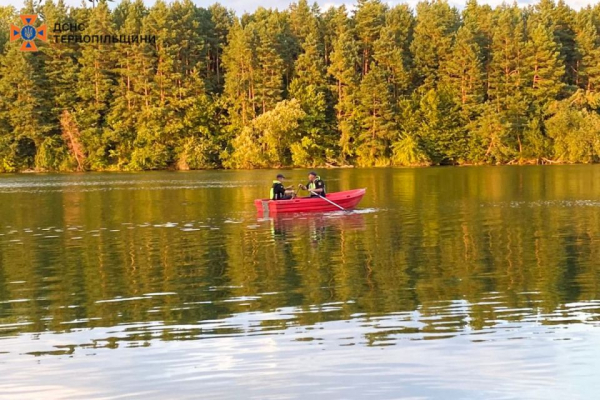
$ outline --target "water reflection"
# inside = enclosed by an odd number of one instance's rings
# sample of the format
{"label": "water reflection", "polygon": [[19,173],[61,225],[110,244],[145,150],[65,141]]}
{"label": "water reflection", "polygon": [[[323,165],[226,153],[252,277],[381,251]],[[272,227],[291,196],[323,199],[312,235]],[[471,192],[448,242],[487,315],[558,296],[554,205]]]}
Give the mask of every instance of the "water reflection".
{"label": "water reflection", "polygon": [[321,241],[329,237],[333,238],[337,237],[339,238],[342,231],[366,230],[366,223],[363,213],[354,211],[356,212],[338,212],[306,214],[281,214],[268,218],[257,217],[260,222],[268,221],[273,239],[284,242],[296,240],[305,240],[313,245],[317,245]]}
{"label": "water reflection", "polygon": [[[126,350],[176,369],[192,359],[171,359],[163,350],[176,345],[210,354],[208,341],[221,347],[221,356],[243,362],[248,371],[267,361],[235,356],[259,342],[274,347],[270,355],[280,363],[319,349],[335,349],[335,357],[323,363],[342,370],[357,351],[369,360],[371,348],[399,357],[406,352],[436,357],[455,346],[475,355],[479,346],[498,346],[497,353],[514,348],[513,361],[519,362],[518,349],[532,357],[548,357],[531,349],[531,341],[571,342],[552,346],[577,353],[582,340],[589,340],[600,322],[600,205],[600,188],[592,184],[600,177],[600,168],[583,166],[579,168],[440,169],[331,171],[328,178],[335,190],[366,186],[370,188],[359,210],[349,213],[299,214],[257,218],[252,201],[263,194],[262,172],[222,172],[179,174],[99,175],[0,178],[0,261],[0,366],[28,360],[91,356],[112,361],[117,371],[129,368],[118,358]],[[554,371],[545,364],[544,368],[519,371],[536,379]],[[438,366],[447,387],[453,372]],[[361,377],[361,368],[375,368],[376,359],[352,371]],[[18,383],[30,382],[26,376],[11,372]],[[457,355],[446,359],[455,363],[470,363]],[[456,398],[473,397],[472,391],[456,394]],[[583,356],[582,365],[594,364],[591,358]],[[269,394],[256,389],[260,399]],[[125,189],[129,182],[140,190]],[[426,372],[415,380],[424,383]],[[378,378],[386,388],[385,374]]]}

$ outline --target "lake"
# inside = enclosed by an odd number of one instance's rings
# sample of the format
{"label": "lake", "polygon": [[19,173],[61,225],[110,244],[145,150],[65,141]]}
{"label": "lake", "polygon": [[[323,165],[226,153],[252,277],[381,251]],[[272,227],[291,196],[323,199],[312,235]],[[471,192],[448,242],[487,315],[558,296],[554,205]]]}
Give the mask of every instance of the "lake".
{"label": "lake", "polygon": [[[600,166],[566,166],[446,167],[403,169],[341,169],[320,171],[329,192],[364,187],[368,190],[357,211],[259,218],[252,200],[267,196],[276,171],[225,171],[0,175],[0,398],[28,399],[165,398],[192,399],[323,399],[362,398],[385,399],[590,399],[600,395],[596,380],[600,369]],[[293,184],[306,183],[307,170],[286,170]]]}

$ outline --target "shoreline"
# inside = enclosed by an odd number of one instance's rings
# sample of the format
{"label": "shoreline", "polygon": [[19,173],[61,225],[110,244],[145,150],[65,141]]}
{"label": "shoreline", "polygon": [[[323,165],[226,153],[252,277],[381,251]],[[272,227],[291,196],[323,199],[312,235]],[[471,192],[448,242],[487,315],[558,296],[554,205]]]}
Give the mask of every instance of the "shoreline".
{"label": "shoreline", "polygon": [[115,169],[95,170],[73,171],[47,171],[27,170],[8,172],[0,172],[0,175],[21,174],[27,175],[44,174],[77,174],[100,173],[134,173],[157,172],[183,172],[206,171],[239,171],[282,170],[307,170],[311,169],[322,170],[351,169],[413,169],[436,168],[449,168],[456,167],[460,168],[473,167],[491,167],[546,166],[551,166],[600,165],[600,162],[580,163],[553,161],[549,160],[544,163],[531,163],[533,162],[517,163],[489,164],[484,163],[478,164],[474,163],[452,164],[422,165],[405,166],[399,165],[373,166],[356,166],[352,165],[336,166],[297,167],[295,166],[286,167],[256,168],[251,169],[237,168],[187,169],[176,169],[172,168],[139,170],[121,170]]}

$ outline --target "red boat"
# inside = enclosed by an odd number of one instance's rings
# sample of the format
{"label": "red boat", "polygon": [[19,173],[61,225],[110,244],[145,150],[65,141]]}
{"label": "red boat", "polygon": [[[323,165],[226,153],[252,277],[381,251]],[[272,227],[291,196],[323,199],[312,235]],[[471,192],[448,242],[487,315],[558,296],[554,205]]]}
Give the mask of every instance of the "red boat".
{"label": "red boat", "polygon": [[313,212],[337,211],[341,210],[333,204],[327,201],[328,200],[347,210],[354,209],[365,195],[366,189],[355,189],[346,191],[330,193],[326,194],[326,199],[319,197],[300,197],[288,200],[280,200],[258,199],[254,201],[256,208],[259,213],[267,212],[272,213],[290,213]]}

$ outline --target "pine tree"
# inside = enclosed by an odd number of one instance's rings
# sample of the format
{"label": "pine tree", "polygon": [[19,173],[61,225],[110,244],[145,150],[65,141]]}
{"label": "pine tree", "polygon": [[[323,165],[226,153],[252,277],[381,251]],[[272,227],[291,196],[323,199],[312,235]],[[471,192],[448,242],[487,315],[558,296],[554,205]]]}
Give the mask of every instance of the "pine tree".
{"label": "pine tree", "polygon": [[577,54],[576,50],[575,35],[576,37],[575,28],[576,14],[568,5],[564,0],[558,0],[556,9],[554,15],[554,22],[553,26],[555,38],[559,44],[560,54],[565,66],[565,73],[564,80],[566,84],[571,85],[575,83],[574,75]]}
{"label": "pine tree", "polygon": [[[523,131],[527,125],[527,113],[529,109],[529,104],[525,96],[526,74],[524,69],[526,40],[524,18],[519,8],[515,5],[511,7],[505,6],[500,7],[496,10],[497,22],[493,33],[492,48],[492,58],[490,62],[490,71],[488,83],[488,94],[490,101],[494,106],[504,126],[509,126],[509,135],[498,135],[493,144],[498,148],[510,147],[516,142],[516,151],[521,155],[523,151],[522,142]],[[506,140],[506,143],[498,144],[496,140]],[[496,157],[496,162],[501,158]],[[510,153],[503,151],[505,155]]]}
{"label": "pine tree", "polygon": [[[46,170],[61,169],[64,161],[67,156],[61,147],[60,133],[53,121],[51,94],[47,91],[48,83],[45,67],[45,55],[41,52],[20,52],[20,42],[4,43],[4,54],[0,59],[0,139],[2,164],[0,164],[0,171],[12,171],[31,168],[38,170]],[[38,6],[31,1],[26,1],[21,13],[26,14],[36,14]],[[5,18],[13,14],[13,9],[1,13]],[[46,44],[39,44],[38,48],[43,48]]]}
{"label": "pine tree", "polygon": [[255,50],[256,54],[257,74],[255,77],[255,85],[254,89],[256,102],[259,112],[263,113],[273,109],[275,105],[282,100],[283,95],[284,83],[283,77],[284,73],[284,61],[279,51],[277,39],[279,35],[278,28],[278,16],[274,13],[266,13],[255,23],[256,35]]}
{"label": "pine tree", "polygon": [[[412,72],[413,62],[410,51],[410,43],[412,42],[414,33],[415,19],[409,7],[405,5],[399,5],[390,9],[386,14],[386,18],[385,29],[389,32],[382,32],[380,40],[387,36],[387,51],[391,51],[396,54],[389,58],[392,59],[401,55],[402,72],[400,68],[399,60],[389,64],[397,65],[398,71],[389,70],[391,71],[393,78],[395,101],[403,91],[405,95],[412,86],[413,74]],[[376,57],[378,58],[377,54],[380,53],[375,48]],[[389,46],[393,43],[393,46]],[[381,47],[386,48],[386,46]]]}
{"label": "pine tree", "polygon": [[354,141],[357,130],[356,113],[356,108],[358,96],[359,74],[358,70],[359,66],[358,46],[348,30],[342,33],[334,43],[331,55],[331,63],[328,69],[328,73],[334,78],[335,82],[331,89],[334,94],[336,101],[335,107],[339,133],[340,133],[339,143],[341,152],[340,157],[344,163],[353,155]]}
{"label": "pine tree", "polygon": [[517,155],[516,149],[517,145],[510,124],[502,114],[498,113],[495,106],[490,103],[487,103],[481,115],[475,122],[475,126],[471,129],[469,159],[477,163],[488,163],[497,164],[509,162]]}
{"label": "pine tree", "polygon": [[361,61],[362,75],[365,76],[369,71],[369,66],[371,65],[373,52],[373,46],[380,36],[380,32],[385,22],[385,14],[387,10],[386,6],[382,4],[380,0],[358,0],[354,18],[356,22],[356,32],[358,36],[361,49],[362,63]]}
{"label": "pine tree", "polygon": [[431,1],[422,1],[418,3],[416,9],[417,15],[414,33],[414,38],[411,44],[411,48],[418,77],[419,83],[424,84],[426,88],[432,88],[437,84],[438,80],[440,64],[444,62],[451,50],[452,38],[452,33],[458,29],[459,17],[457,10],[449,6],[446,0],[435,0]]}
{"label": "pine tree", "polygon": [[441,87],[437,90],[431,89],[421,97],[419,104],[419,115],[422,122],[418,125],[417,132],[418,136],[421,140],[422,146],[431,161],[436,164],[441,164],[450,163],[455,164],[466,159],[467,138],[460,112],[460,103],[455,102],[451,93],[445,87]]}
{"label": "pine tree", "polygon": [[[103,169],[108,167],[111,161],[109,152],[112,146],[104,136],[104,126],[106,117],[109,111],[109,106],[114,85],[114,76],[113,71],[114,67],[111,46],[99,43],[87,43],[82,49],[79,61],[81,65],[77,78],[77,93],[79,100],[79,106],[75,117],[80,129],[84,145],[88,154],[89,167],[93,169]],[[115,31],[109,9],[106,0],[101,0],[91,13],[89,21],[83,34],[94,35],[113,35]]]}
{"label": "pine tree", "polygon": [[395,121],[392,97],[385,70],[374,63],[360,84],[359,94],[358,113],[357,117],[360,125],[360,132],[358,136],[358,142],[356,146],[357,162],[359,166],[385,165],[389,163],[391,141],[399,134]]}
{"label": "pine tree", "polygon": [[[272,19],[273,33],[275,36],[275,46],[282,62],[282,71],[283,85],[282,98],[288,97],[290,85],[294,71],[294,64],[302,50],[299,40],[293,33],[290,25],[289,14],[276,12]],[[319,32],[317,31],[313,34],[318,38]]]}
{"label": "pine tree", "polygon": [[475,42],[479,48],[480,54],[481,67],[483,72],[482,83],[484,87],[483,100],[487,101],[488,90],[489,86],[490,64],[492,57],[492,45],[493,33],[495,24],[494,19],[494,12],[489,5],[479,5],[476,0],[468,0],[462,14],[463,26],[473,34]]}
{"label": "pine tree", "polygon": [[297,39],[300,46],[303,45],[309,35],[316,36],[318,32],[318,21],[311,8],[308,4],[307,0],[299,0],[298,3],[294,3],[290,5],[289,19],[291,32]]}
{"label": "pine tree", "polygon": [[483,82],[484,75],[481,58],[481,51],[473,33],[468,26],[463,26],[458,31],[452,49],[450,56],[445,63],[442,64],[442,81],[446,83],[452,90],[458,101],[467,112],[475,106],[482,103],[484,98],[485,88]]}
{"label": "pine tree", "polygon": [[380,33],[380,37],[376,41],[374,45],[374,59],[379,66],[387,71],[388,82],[391,86],[394,100],[397,101],[399,96],[408,91],[410,86],[409,57],[403,46],[404,40],[403,35],[398,35],[398,29],[390,23],[383,27]]}
{"label": "pine tree", "polygon": [[[109,113],[107,117],[107,134],[114,146],[110,151],[111,157],[118,168],[125,168],[130,160],[138,125],[138,111],[144,106],[143,97],[144,84],[151,79],[149,68],[143,68],[148,61],[143,51],[144,45],[138,42],[125,45],[115,46],[113,57],[114,67],[113,71],[116,78],[116,83]],[[134,2],[124,1],[118,5],[115,11],[115,24],[119,34],[126,35],[141,35],[143,20],[148,12],[141,0],[137,0]]]}
{"label": "pine tree", "polygon": [[258,74],[257,69],[257,63],[253,54],[254,42],[255,42],[254,33],[251,26],[243,27],[238,20],[233,25],[229,33],[228,40],[228,45],[224,48],[223,59],[223,63],[225,70],[224,98],[228,105],[230,119],[232,129],[236,130],[240,129],[256,116],[255,103],[255,76]]}
{"label": "pine tree", "polygon": [[362,165],[419,165],[471,162],[483,163],[544,162],[548,159],[567,162],[599,162],[600,58],[600,6],[572,10],[564,0],[541,0],[527,8],[504,4],[494,8],[468,0],[461,16],[446,0],[421,1],[414,14],[407,5],[389,6],[381,0],[359,0],[352,14],[343,6],[321,12],[318,5],[299,0],[284,11],[260,8],[239,17],[218,3],[203,9],[190,0],[160,1],[148,9],[142,0],[124,0],[109,8],[107,0],[94,1],[94,7],[67,7],[63,0],[27,1],[23,13],[34,13],[51,28],[57,23],[84,24],[86,31],[71,33],[100,37],[154,36],[157,42],[107,43],[72,41],[37,42],[38,53],[22,53],[8,37],[8,27],[18,16],[13,7],[0,8],[0,66],[0,170],[77,170],[131,169],[302,166],[341,162]]}
{"label": "pine tree", "polygon": [[[79,66],[77,61],[78,53],[75,44],[68,44],[57,41],[51,41],[38,47],[44,55],[44,73],[47,80],[48,88],[47,96],[51,107],[51,111],[48,116],[48,122],[57,131],[64,114],[68,115],[75,126],[73,115],[78,101],[73,89],[73,83],[77,81]],[[84,168],[82,155],[74,153],[73,141],[78,141],[80,137],[68,136],[61,127],[62,135],[51,138],[46,144],[45,149],[56,155],[42,158],[53,159],[50,165],[46,165],[44,169],[63,169],[76,168],[80,170]],[[74,22],[67,13],[67,7],[63,0],[59,0],[56,4],[52,1],[48,0],[43,5],[40,13],[48,27],[52,26],[56,23]]]}
{"label": "pine tree", "polygon": [[19,42],[7,44],[6,54],[0,59],[0,138],[2,163],[0,167],[1,171],[12,171],[37,167],[43,169],[49,169],[59,167],[51,160],[36,158],[36,152],[40,152],[47,139],[53,140],[50,113],[50,105],[45,94],[46,83],[39,53],[28,53],[19,51]]}
{"label": "pine tree", "polygon": [[5,46],[9,41],[9,32],[10,24],[17,19],[16,12],[14,8],[10,6],[0,6],[0,54],[3,54]]}
{"label": "pine tree", "polygon": [[551,31],[544,25],[539,23],[529,27],[529,37],[526,45],[524,49],[523,66],[526,89],[525,92],[534,102],[537,108],[542,108],[548,102],[557,98],[563,89],[564,85],[561,79],[565,72],[564,64],[562,63],[558,46],[554,41],[554,37]]}
{"label": "pine tree", "polygon": [[331,134],[333,114],[331,107],[331,98],[325,74],[325,67],[322,61],[322,57],[319,51],[316,38],[309,33],[302,46],[304,50],[296,62],[295,76],[290,87],[290,95],[299,101],[302,108],[306,114],[300,126],[301,140],[297,143],[292,144],[292,157],[295,165],[319,165],[333,158],[336,143]]}
{"label": "pine tree", "polygon": [[193,79],[185,75],[190,72],[184,70],[184,64],[194,70],[194,55],[197,62],[199,57],[195,52],[200,47],[191,35],[191,42],[179,43],[179,39],[193,29],[194,5],[190,2],[185,2],[177,6],[168,7],[163,1],[157,1],[144,19],[142,29],[145,34],[156,37],[155,43],[143,43],[142,50],[151,60],[153,76],[149,77],[147,84],[149,88],[139,119],[129,168],[136,169],[154,169],[165,168],[175,163],[177,147],[185,131],[182,109],[191,101],[193,92],[185,83],[187,79]]}
{"label": "pine tree", "polygon": [[215,83],[213,91],[217,93],[221,93],[223,89],[222,55],[225,47],[227,46],[227,38],[232,25],[233,25],[234,15],[232,11],[228,10],[217,2],[208,8],[212,24],[212,28],[209,34],[209,56],[212,68],[215,75]]}
{"label": "pine tree", "polygon": [[348,32],[352,30],[351,21],[348,17],[346,7],[343,5],[337,8],[331,6],[321,17],[321,22],[320,31],[322,32],[324,52],[324,58],[326,65],[330,65],[330,57],[333,50],[334,44],[340,35]]}
{"label": "pine tree", "polygon": [[520,95],[520,91],[523,85],[523,71],[521,71],[523,48],[525,44],[524,25],[520,10],[516,6],[510,7],[504,6],[496,10],[497,22],[493,32],[492,49],[492,58],[490,62],[490,69],[488,94],[490,99],[495,105],[498,112],[507,109],[511,100]]}
{"label": "pine tree", "polygon": [[[51,95],[53,102],[53,112],[57,120],[63,110],[73,111],[77,98],[73,94],[73,82],[75,82],[78,70],[77,56],[77,52],[73,44],[68,44],[57,41],[49,41],[48,45],[41,47],[40,51],[42,51],[46,57],[45,62],[45,71],[48,79],[49,87],[53,92]],[[55,23],[71,23],[76,22],[69,18],[67,8],[63,0],[59,0],[56,4],[52,1],[48,0],[41,9],[47,26],[54,26]]]}
{"label": "pine tree", "polygon": [[[218,158],[221,148],[221,136],[220,121],[216,103],[212,101],[208,93],[218,91],[219,51],[225,40],[222,36],[228,28],[227,11],[216,6],[208,10],[196,7],[190,0],[184,0],[180,7],[172,6],[173,25],[176,27],[172,45],[174,52],[177,89],[171,101],[172,112],[179,123],[173,126],[173,138],[169,147],[174,148],[177,169],[204,168],[214,168],[220,165]],[[213,12],[217,13],[218,19],[213,19]]]}
{"label": "pine tree", "polygon": [[566,83],[570,84],[574,84],[574,70],[576,58],[575,47],[575,37],[574,26],[575,22],[573,10],[562,0],[555,4],[553,0],[540,0],[535,7],[537,12],[530,16],[530,20],[539,20],[539,22],[549,29],[560,55],[560,59],[564,65],[565,73],[563,77]]}
{"label": "pine tree", "polygon": [[600,36],[590,15],[582,12],[577,22],[576,49],[577,54],[575,65],[575,84],[580,87],[588,91],[598,91],[600,88]]}

